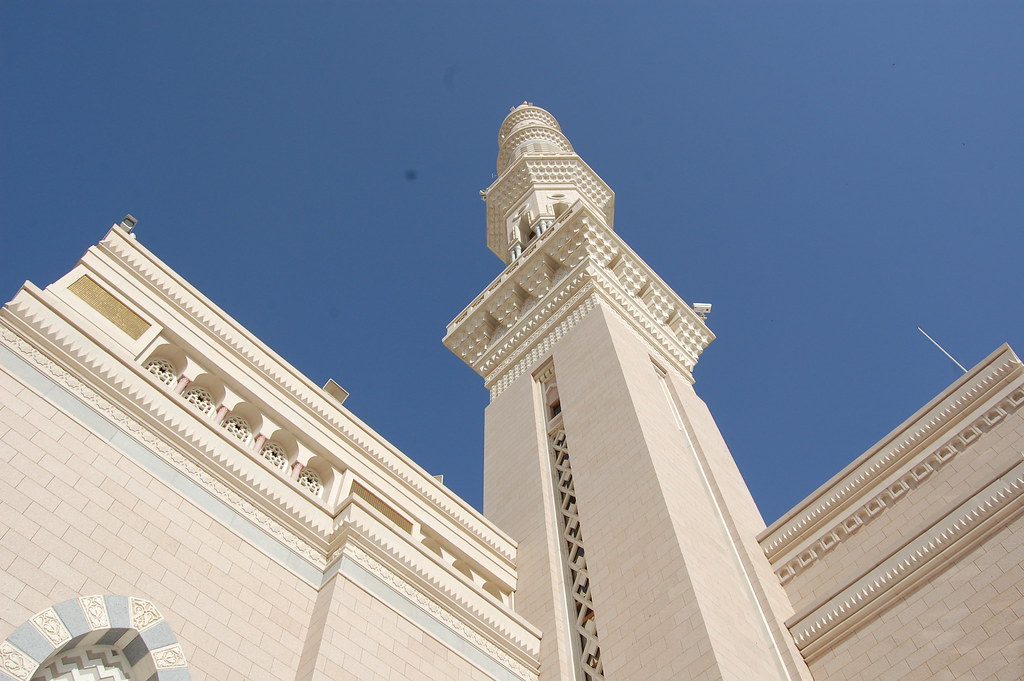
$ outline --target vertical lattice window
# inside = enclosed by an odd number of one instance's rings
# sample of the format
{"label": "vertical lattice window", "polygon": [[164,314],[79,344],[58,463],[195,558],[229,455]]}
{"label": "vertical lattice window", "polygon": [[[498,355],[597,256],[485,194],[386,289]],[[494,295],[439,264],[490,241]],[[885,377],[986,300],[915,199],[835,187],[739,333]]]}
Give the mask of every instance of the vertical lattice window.
{"label": "vertical lattice window", "polygon": [[252,434],[250,425],[244,418],[238,415],[229,415],[223,422],[223,428],[232,435],[242,442],[246,444],[250,442]]}
{"label": "vertical lattice window", "polygon": [[206,390],[200,387],[190,387],[182,393],[182,397],[199,411],[205,414],[210,414],[214,409],[214,402],[211,394]]}
{"label": "vertical lattice window", "polygon": [[319,475],[314,471],[307,467],[302,470],[298,477],[298,484],[306,489],[315,496],[319,496],[323,489],[323,486]]}
{"label": "vertical lattice window", "polygon": [[285,449],[279,443],[267,441],[261,449],[260,454],[274,467],[282,470],[286,470],[288,465],[287,455]]}
{"label": "vertical lattice window", "polygon": [[168,360],[160,358],[153,358],[146,363],[145,369],[155,376],[161,382],[168,385],[172,385],[177,378],[177,373],[174,367]]}
{"label": "vertical lattice window", "polygon": [[579,660],[580,668],[586,681],[602,681],[604,677],[592,600],[589,590],[589,579],[579,518],[576,506],[575,490],[564,428],[557,428],[548,436],[556,481],[556,491],[568,569],[569,588],[574,608],[576,632],[579,638]]}

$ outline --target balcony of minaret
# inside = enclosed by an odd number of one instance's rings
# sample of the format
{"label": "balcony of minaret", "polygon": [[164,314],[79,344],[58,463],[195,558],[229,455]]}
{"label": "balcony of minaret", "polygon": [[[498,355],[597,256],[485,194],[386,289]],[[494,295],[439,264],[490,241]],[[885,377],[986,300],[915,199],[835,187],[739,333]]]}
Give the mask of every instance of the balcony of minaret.
{"label": "balcony of minaret", "polygon": [[539,341],[530,335],[554,318],[563,318],[582,302],[585,288],[592,291],[625,318],[634,320],[652,345],[667,353],[667,360],[686,374],[691,371],[701,353],[714,337],[700,318],[610,229],[603,214],[597,213],[584,201],[578,200],[555,220],[449,325],[444,343],[490,383],[508,369],[507,359],[529,351]]}

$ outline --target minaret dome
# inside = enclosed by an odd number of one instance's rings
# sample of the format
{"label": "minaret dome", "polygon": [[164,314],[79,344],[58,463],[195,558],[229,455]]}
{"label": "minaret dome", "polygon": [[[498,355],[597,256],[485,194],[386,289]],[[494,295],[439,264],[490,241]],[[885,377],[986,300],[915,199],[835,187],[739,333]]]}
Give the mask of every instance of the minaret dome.
{"label": "minaret dome", "polygon": [[547,111],[528,102],[513,108],[500,127],[498,140],[499,152],[497,163],[497,170],[500,175],[511,165],[525,154],[566,155],[575,153],[572,146],[562,132],[557,120]]}

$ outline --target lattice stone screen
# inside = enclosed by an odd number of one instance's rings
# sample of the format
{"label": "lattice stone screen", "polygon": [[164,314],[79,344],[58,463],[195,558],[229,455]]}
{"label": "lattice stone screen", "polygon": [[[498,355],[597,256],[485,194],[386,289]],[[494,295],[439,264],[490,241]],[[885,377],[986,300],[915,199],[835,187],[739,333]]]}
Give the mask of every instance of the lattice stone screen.
{"label": "lattice stone screen", "polygon": [[593,604],[589,591],[589,581],[581,528],[576,506],[576,499],[569,453],[564,428],[557,428],[549,436],[550,450],[552,456],[560,514],[562,534],[565,543],[570,594],[573,600],[576,631],[579,637],[579,664],[585,681],[603,681],[604,677]]}
{"label": "lattice stone screen", "polygon": [[177,374],[172,364],[167,360],[160,358],[155,358],[146,363],[145,368],[159,380],[165,384],[172,385],[177,378]]}
{"label": "lattice stone screen", "polygon": [[319,496],[323,489],[322,483],[318,474],[309,468],[304,468],[298,476],[298,484],[308,489],[311,494]]}
{"label": "lattice stone screen", "polygon": [[263,446],[260,453],[271,465],[279,469],[286,470],[288,466],[288,462],[285,449],[279,444],[268,440]]}
{"label": "lattice stone screen", "polygon": [[213,411],[214,405],[213,399],[210,393],[204,389],[199,387],[194,387],[186,390],[182,395],[184,399],[195,407],[199,411],[205,414],[209,414]]}
{"label": "lattice stone screen", "polygon": [[230,415],[224,420],[223,425],[224,429],[243,443],[249,443],[252,434],[250,425],[243,417],[236,415]]}

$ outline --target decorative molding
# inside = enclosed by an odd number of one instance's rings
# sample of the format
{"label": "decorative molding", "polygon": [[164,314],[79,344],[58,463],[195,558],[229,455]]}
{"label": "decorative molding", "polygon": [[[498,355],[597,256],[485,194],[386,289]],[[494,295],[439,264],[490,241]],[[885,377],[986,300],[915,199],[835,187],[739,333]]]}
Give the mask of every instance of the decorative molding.
{"label": "decorative molding", "polygon": [[[545,332],[565,316],[591,282],[625,323],[671,365],[688,377],[701,353],[714,338],[701,319],[600,220],[592,217],[580,201],[571,208],[572,217],[549,228],[449,325],[444,344],[481,375],[494,398],[541,357],[535,348],[542,344],[549,347],[572,326],[557,329],[559,335],[552,340],[545,337]],[[509,304],[513,294],[530,296],[516,304]]]}
{"label": "decorative molding", "polygon": [[58,365],[15,332],[4,326],[0,326],[0,335],[11,346],[15,347],[20,354],[29,358],[49,376],[86,403],[97,412],[157,454],[202,487],[241,514],[277,540],[322,571],[326,566],[326,555],[289,530],[195,463],[139,422],[101,396],[88,386]]}
{"label": "decorative molding", "polygon": [[920,579],[950,563],[988,536],[985,527],[997,529],[1004,524],[1003,519],[1024,509],[1024,463],[1020,463],[996,480],[870,571],[828,600],[805,614],[798,614],[787,623],[797,645],[808,660],[820,653],[864,618],[884,607],[891,599],[882,597],[891,594],[897,597],[906,589],[894,590],[896,586],[902,584],[909,588]]}
{"label": "decorative molding", "polygon": [[18,681],[29,681],[39,663],[5,639],[0,645],[0,668],[5,673]]}
{"label": "decorative molding", "polygon": [[[1008,350],[998,362],[980,369],[974,381],[960,388],[942,405],[936,407],[883,445],[876,445],[878,451],[869,450],[839,481],[790,517],[776,522],[757,538],[769,560],[773,560],[829,517],[833,517],[855,498],[915,452],[925,443],[950,423],[977,404],[979,400],[1011,375],[1022,371],[1021,362]],[[973,424],[960,432],[965,441],[971,441],[980,434],[972,430]]]}
{"label": "decorative molding", "polygon": [[[345,514],[345,535],[332,558],[333,563],[349,553],[350,546],[360,545],[363,551],[373,551],[393,566],[401,570],[406,577],[427,588],[447,602],[449,610],[470,615],[487,628],[497,633],[525,655],[534,657],[537,653],[537,640],[541,633],[504,605],[486,596],[463,575],[451,569],[451,564],[438,560],[423,560],[424,555],[433,555],[419,550],[407,541],[394,541],[399,536],[365,508],[361,508],[357,499],[355,504],[364,514]],[[466,598],[471,593],[478,598]],[[435,568],[439,565],[443,566],[442,571]]]}
{"label": "decorative molding", "polygon": [[151,651],[153,658],[154,665],[157,670],[179,668],[185,668],[187,664],[184,654],[179,644],[173,644],[162,648]]}
{"label": "decorative molding", "polygon": [[39,612],[31,617],[30,621],[35,628],[47,639],[52,646],[57,647],[65,643],[71,639],[71,635],[66,628],[52,607]]}
{"label": "decorative molding", "polygon": [[881,515],[885,510],[910,497],[910,493],[936,472],[976,443],[998,423],[1024,405],[1024,388],[1018,388],[997,404],[912,466],[881,492],[873,496],[836,522],[821,536],[816,539],[796,556],[775,571],[782,584],[786,584],[851,535]]}
{"label": "decorative molding", "polygon": [[380,447],[374,439],[376,435],[362,430],[350,421],[338,417],[346,412],[336,401],[313,384],[232,320],[211,305],[196,291],[136,241],[127,238],[115,227],[100,244],[100,250],[111,257],[199,327],[204,329],[248,364],[254,375],[277,387],[325,423],[348,444],[391,475],[399,479],[456,524],[467,531],[509,563],[514,561],[515,554],[514,545],[506,537],[495,538],[500,531],[444,487],[435,483],[428,475],[417,475],[417,467],[399,452]]}
{"label": "decorative molding", "polygon": [[85,596],[79,599],[81,607],[87,619],[90,628],[94,630],[110,626],[109,617],[104,597],[99,595]]}
{"label": "decorative molding", "polygon": [[141,632],[162,620],[162,616],[151,601],[133,597],[130,600],[130,611],[132,626]]}
{"label": "decorative molding", "polygon": [[552,328],[556,317],[552,316],[532,335],[520,347],[531,349],[504,373],[500,373],[515,357],[511,357],[494,372],[502,376],[490,386],[490,396],[492,401],[551,350],[554,344],[563,337],[573,328],[592,310],[597,306],[599,299],[590,287],[584,286],[563,305],[566,309],[576,307]]}
{"label": "decorative molding", "polygon": [[368,554],[362,548],[353,545],[347,553],[352,559],[394,590],[414,603],[506,667],[524,681],[535,681],[537,674],[499,648],[455,616],[447,609],[434,602],[418,589]]}

